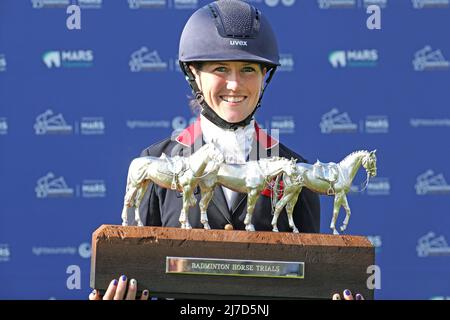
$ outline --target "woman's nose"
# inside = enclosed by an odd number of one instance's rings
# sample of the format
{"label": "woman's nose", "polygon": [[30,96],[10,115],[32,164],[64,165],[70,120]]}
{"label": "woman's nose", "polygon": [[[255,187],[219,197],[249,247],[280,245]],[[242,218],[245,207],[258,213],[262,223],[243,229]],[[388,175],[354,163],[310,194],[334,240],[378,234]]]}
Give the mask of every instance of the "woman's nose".
{"label": "woman's nose", "polygon": [[229,73],[227,80],[227,89],[229,90],[233,90],[233,91],[237,90],[240,81],[238,72],[233,71]]}

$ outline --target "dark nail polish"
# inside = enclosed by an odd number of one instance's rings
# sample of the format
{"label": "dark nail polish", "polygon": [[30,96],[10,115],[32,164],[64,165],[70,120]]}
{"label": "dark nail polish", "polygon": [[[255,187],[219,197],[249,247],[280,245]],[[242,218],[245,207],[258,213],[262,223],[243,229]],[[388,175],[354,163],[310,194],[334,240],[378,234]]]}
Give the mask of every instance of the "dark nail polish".
{"label": "dark nail polish", "polygon": [[121,279],[123,280],[121,281],[126,281],[127,277],[124,275],[122,275]]}
{"label": "dark nail polish", "polygon": [[114,286],[117,286],[118,282],[116,279],[115,279],[113,283]]}
{"label": "dark nail polish", "polygon": [[346,289],[344,292],[345,295],[348,296],[351,294],[349,290]]}
{"label": "dark nail polish", "polygon": [[147,296],[148,295],[148,291],[146,290],[144,290],[143,293],[144,296]]}
{"label": "dark nail polish", "polygon": [[361,294],[357,294],[356,296],[356,300],[363,300],[363,299]]}
{"label": "dark nail polish", "polygon": [[92,295],[96,295],[96,290],[94,289],[91,293]]}

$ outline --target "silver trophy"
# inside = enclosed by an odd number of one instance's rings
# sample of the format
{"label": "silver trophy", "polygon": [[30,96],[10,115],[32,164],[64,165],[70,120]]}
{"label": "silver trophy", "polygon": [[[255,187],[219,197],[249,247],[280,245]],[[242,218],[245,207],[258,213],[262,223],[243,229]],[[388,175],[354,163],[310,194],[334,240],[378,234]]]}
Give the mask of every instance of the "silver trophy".
{"label": "silver trophy", "polygon": [[[377,172],[376,161],[376,150],[370,151],[363,150],[351,153],[338,163],[322,163],[318,161],[312,165],[304,163],[299,163],[292,166],[290,170],[285,170],[283,174],[283,196],[276,204],[272,221],[273,231],[278,231],[277,226],[277,220],[282,209],[286,206],[286,211],[291,222],[292,217],[292,213],[301,191],[304,186],[312,191],[334,197],[333,215],[330,226],[334,234],[339,234],[335,226],[339,211],[342,205],[346,212],[346,216],[340,230],[344,231],[348,224],[351,213],[346,194],[348,193],[351,187],[353,179],[361,166],[366,170],[367,174],[366,186],[370,177],[375,177]],[[296,232],[296,227],[293,231]]]}

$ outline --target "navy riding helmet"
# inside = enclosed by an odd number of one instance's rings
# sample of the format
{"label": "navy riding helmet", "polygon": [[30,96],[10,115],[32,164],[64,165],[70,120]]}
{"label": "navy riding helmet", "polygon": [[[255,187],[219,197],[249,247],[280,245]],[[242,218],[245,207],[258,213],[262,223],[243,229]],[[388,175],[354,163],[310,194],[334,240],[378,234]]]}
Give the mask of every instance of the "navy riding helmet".
{"label": "navy riding helmet", "polygon": [[[198,102],[202,106],[201,114],[220,127],[227,129],[234,129],[249,124],[256,110],[260,105],[265,88],[270,81],[279,63],[279,55],[277,42],[269,22],[258,9],[248,3],[238,0],[220,0],[211,3],[197,10],[188,20],[181,35],[179,50],[179,63],[191,87]],[[205,101],[202,93],[195,82],[195,77],[188,67],[191,62],[204,62],[206,61],[249,61],[261,64],[267,68],[268,76],[255,110],[245,119],[237,123],[230,123],[219,117]]]}

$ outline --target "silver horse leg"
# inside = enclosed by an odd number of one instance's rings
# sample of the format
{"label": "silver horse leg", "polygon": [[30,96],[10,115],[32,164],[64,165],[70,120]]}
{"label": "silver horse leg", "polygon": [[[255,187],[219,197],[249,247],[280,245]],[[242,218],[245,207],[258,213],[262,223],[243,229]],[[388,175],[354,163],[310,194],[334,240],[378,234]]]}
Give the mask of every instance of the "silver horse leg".
{"label": "silver horse leg", "polygon": [[245,229],[248,231],[255,231],[254,225],[252,223],[252,217],[256,202],[257,199],[259,195],[259,191],[257,190],[252,190],[248,195],[247,213],[244,222],[245,226],[246,225]]}
{"label": "silver horse leg", "polygon": [[299,233],[299,231],[297,227],[295,225],[293,218],[293,211],[296,203],[297,203],[299,195],[302,189],[301,187],[298,191],[293,194],[286,206],[286,210],[288,217],[289,225],[291,229],[292,229],[294,233]]}
{"label": "silver horse leg", "polygon": [[346,230],[351,215],[351,211],[345,194],[344,193],[343,200],[343,206],[346,212],[346,216],[344,220],[343,224],[340,229],[342,232]]}
{"label": "silver horse leg", "polygon": [[199,204],[201,215],[201,222],[204,226],[204,229],[208,229],[207,230],[211,229],[211,228],[208,222],[207,211],[208,206],[211,199],[212,199],[213,193],[213,189],[212,189],[208,191],[204,191],[203,189],[201,190],[202,196]]}
{"label": "silver horse leg", "polygon": [[339,235],[339,233],[336,229],[336,223],[339,212],[342,202],[342,194],[340,193],[336,193],[338,194],[335,194],[333,210],[333,217],[331,222],[330,227],[333,231],[334,236],[335,235]]}

